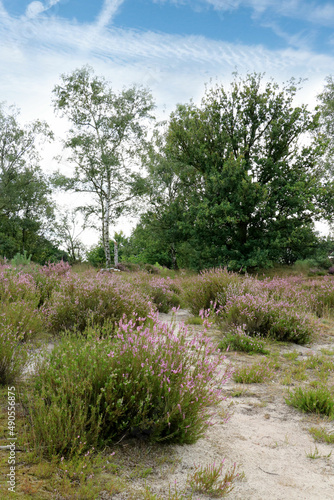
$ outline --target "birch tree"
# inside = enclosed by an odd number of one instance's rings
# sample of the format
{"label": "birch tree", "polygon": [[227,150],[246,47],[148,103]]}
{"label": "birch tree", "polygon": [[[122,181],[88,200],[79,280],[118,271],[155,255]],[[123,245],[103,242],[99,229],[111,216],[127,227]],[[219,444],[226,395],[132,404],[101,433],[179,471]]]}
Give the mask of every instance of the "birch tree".
{"label": "birch tree", "polygon": [[61,83],[54,88],[54,105],[57,112],[68,119],[72,126],[68,133],[64,145],[69,152],[68,160],[74,167],[74,175],[66,176],[58,174],[55,179],[56,184],[65,189],[80,193],[91,193],[92,202],[79,207],[85,217],[86,224],[95,227],[96,217],[99,221],[107,267],[111,267],[110,248],[110,226],[115,223],[120,216],[131,212],[134,208],[134,201],[142,192],[143,180],[139,173],[139,169],[146,146],[147,128],[152,117],[153,104],[152,97],[147,90],[134,86],[116,93],[104,78],[95,76],[92,68],[84,67],[61,77]]}

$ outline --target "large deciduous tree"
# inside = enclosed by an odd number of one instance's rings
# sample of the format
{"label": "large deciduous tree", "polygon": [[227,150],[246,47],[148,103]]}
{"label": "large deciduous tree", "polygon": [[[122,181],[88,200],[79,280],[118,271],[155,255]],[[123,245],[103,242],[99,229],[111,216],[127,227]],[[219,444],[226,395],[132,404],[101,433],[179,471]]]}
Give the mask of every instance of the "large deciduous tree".
{"label": "large deciduous tree", "polygon": [[12,107],[7,110],[3,104],[0,108],[0,254],[11,258],[16,252],[26,251],[32,254],[36,261],[42,258],[41,247],[47,242],[47,251],[42,254],[47,257],[52,244],[45,239],[48,232],[48,228],[54,216],[54,205],[51,199],[51,190],[48,180],[42,171],[39,165],[40,160],[38,152],[39,140],[52,139],[52,133],[44,122],[36,121],[24,127],[18,123],[18,111]]}
{"label": "large deciduous tree", "polygon": [[[321,199],[325,192],[318,161],[324,151],[324,143],[314,134],[319,125],[318,114],[313,114],[304,106],[295,106],[293,102],[297,89],[293,81],[281,88],[274,81],[264,82],[262,75],[250,74],[244,79],[236,76],[229,89],[219,85],[207,91],[199,107],[193,103],[178,105],[176,111],[171,114],[161,158],[171,166],[177,179],[178,195],[161,213],[154,207],[153,212],[163,220],[168,220],[168,214],[174,218],[173,228],[178,228],[178,252],[182,254],[182,263],[201,268],[216,265],[227,265],[234,269],[266,266],[276,262],[290,263],[299,258],[306,257],[316,242],[313,226],[314,219],[322,215]],[[181,201],[182,210],[178,212],[174,209]],[[161,182],[165,182],[160,174]]]}
{"label": "large deciduous tree", "polygon": [[69,131],[65,146],[69,152],[69,160],[74,166],[74,175],[70,177],[58,175],[57,183],[66,189],[93,195],[93,199],[91,204],[80,207],[87,221],[99,218],[107,268],[111,265],[109,238],[109,227],[123,214],[129,212],[134,208],[133,200],[141,193],[144,183],[138,171],[145,148],[147,128],[153,107],[152,97],[147,90],[135,87],[129,88],[116,93],[102,77],[95,76],[91,68],[85,67],[67,75],[62,75],[62,83],[54,88],[54,104],[56,109],[71,122],[72,127]]}

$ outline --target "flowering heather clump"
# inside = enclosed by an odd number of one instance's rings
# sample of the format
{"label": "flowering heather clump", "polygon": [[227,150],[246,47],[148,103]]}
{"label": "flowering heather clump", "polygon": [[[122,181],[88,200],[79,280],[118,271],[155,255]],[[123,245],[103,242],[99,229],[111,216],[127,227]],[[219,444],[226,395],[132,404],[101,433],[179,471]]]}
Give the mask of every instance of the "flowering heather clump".
{"label": "flowering heather clump", "polygon": [[227,371],[217,374],[217,367],[222,364],[223,354],[214,355],[215,347],[205,335],[198,334],[188,341],[186,328],[182,326],[177,336],[171,327],[159,322],[153,312],[150,316],[152,326],[145,329],[143,317],[137,327],[133,320],[120,320],[115,338],[97,338],[92,343],[77,337],[64,338],[49,356],[41,361],[31,385],[31,393],[27,395],[27,405],[30,415],[32,438],[35,446],[41,446],[48,455],[74,453],[79,446],[103,446],[124,437],[138,437],[156,441],[191,443],[201,437],[209,425],[212,411],[209,407],[222,400],[222,385],[231,377]]}
{"label": "flowering heather clump", "polygon": [[35,283],[31,275],[21,272],[17,274],[12,273],[10,269],[1,269],[0,274],[0,328],[4,329],[8,328],[16,333],[15,335],[20,337],[20,341],[41,331],[42,327],[42,322],[37,308],[40,300],[40,295]]}
{"label": "flowering heather clump", "polygon": [[233,325],[244,325],[245,331],[248,335],[253,335],[260,334],[266,336],[270,336],[281,341],[290,341],[302,344],[307,343],[311,338],[312,333],[315,327],[315,322],[306,314],[298,311],[294,305],[286,301],[279,301],[272,298],[266,293],[262,293],[255,296],[248,294],[237,296],[232,299],[228,300],[225,307],[219,309],[219,314],[226,323]]}
{"label": "flowering heather clump", "polygon": [[179,286],[169,277],[154,276],[142,272],[130,277],[130,282],[138,287],[144,294],[149,296],[152,301],[157,307],[158,311],[166,313],[171,309],[180,305],[180,295],[181,291]]}
{"label": "flowering heather clump", "polygon": [[50,299],[53,290],[58,289],[63,279],[66,279],[71,274],[72,270],[70,265],[66,262],[62,261],[58,263],[50,263],[34,270],[32,273],[32,275],[36,283],[38,289],[40,293],[40,301],[39,306],[42,306],[46,301]]}
{"label": "flowering heather clump", "polygon": [[83,331],[86,327],[89,320],[100,326],[106,320],[114,322],[119,321],[124,314],[129,318],[135,315],[141,317],[146,316],[150,309],[150,300],[132,285],[123,281],[119,276],[101,274],[92,279],[72,274],[67,274],[62,280],[58,288],[53,290],[49,301],[43,306],[42,311],[46,316],[49,330],[54,333],[69,329]]}

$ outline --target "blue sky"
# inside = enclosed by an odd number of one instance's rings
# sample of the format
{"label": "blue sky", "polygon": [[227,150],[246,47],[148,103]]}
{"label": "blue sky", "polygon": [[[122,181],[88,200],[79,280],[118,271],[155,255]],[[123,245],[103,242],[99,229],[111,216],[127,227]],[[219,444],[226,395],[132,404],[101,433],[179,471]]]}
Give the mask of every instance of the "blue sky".
{"label": "blue sky", "polygon": [[[0,100],[18,106],[23,120],[45,119],[60,137],[64,130],[64,123],[54,116],[51,101],[52,90],[61,73],[67,73],[86,64],[91,65],[97,74],[105,76],[112,84],[115,90],[136,83],[150,87],[157,104],[157,116],[166,118],[178,102],[187,102],[192,97],[197,103],[203,95],[205,83],[211,80],[228,85],[236,69],[242,76],[248,72],[264,72],[266,78],[272,77],[280,83],[294,77],[307,79],[298,97],[299,101],[314,106],[327,76],[334,72],[334,2],[321,0],[123,0],[0,0]],[[52,148],[45,150],[45,168],[52,168]]]}

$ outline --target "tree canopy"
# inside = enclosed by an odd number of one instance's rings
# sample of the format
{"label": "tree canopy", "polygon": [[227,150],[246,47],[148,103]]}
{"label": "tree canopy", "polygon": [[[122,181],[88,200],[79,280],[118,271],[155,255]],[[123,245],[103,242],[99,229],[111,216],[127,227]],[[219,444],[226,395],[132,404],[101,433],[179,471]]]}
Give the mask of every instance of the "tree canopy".
{"label": "tree canopy", "polygon": [[12,258],[17,252],[32,254],[34,260],[41,261],[50,257],[54,253],[55,248],[48,238],[48,228],[54,219],[54,204],[51,198],[51,189],[47,177],[42,171],[39,164],[40,160],[38,148],[40,142],[54,137],[45,122],[36,121],[23,127],[18,122],[18,111],[12,107],[7,110],[3,104],[0,108],[0,255],[4,255],[8,258]]}
{"label": "tree canopy", "polygon": [[91,221],[94,226],[99,221],[105,253],[107,267],[110,267],[109,227],[122,215],[131,212],[135,207],[133,201],[142,191],[144,182],[138,172],[146,143],[146,130],[153,106],[152,98],[147,90],[135,87],[125,89],[117,94],[103,78],[95,76],[91,68],[85,67],[67,75],[62,75],[62,83],[54,88],[54,105],[61,115],[67,117],[72,125],[64,146],[70,153],[69,160],[74,166],[74,176],[57,175],[56,184],[68,190],[93,194],[93,201],[80,207],[86,218],[87,222]]}
{"label": "tree canopy", "polygon": [[274,81],[264,82],[261,75],[250,74],[243,80],[237,74],[229,89],[219,85],[207,90],[200,106],[191,103],[179,105],[171,115],[166,132],[160,140],[159,150],[151,167],[155,181],[160,178],[160,192],[168,193],[172,184],[178,188],[169,203],[165,203],[161,195],[152,202],[150,216],[145,218],[146,230],[160,234],[155,228],[157,220],[169,230],[164,233],[182,265],[198,268],[226,265],[233,269],[263,267],[275,262],[288,263],[307,256],[316,243],[313,221],[326,215],[322,201],[326,187],[322,182],[322,172],[318,162],[324,152],[325,144],[316,133],[319,127],[319,113],[312,113],[304,106],[294,106],[293,102],[297,89],[294,80],[281,88]]}

